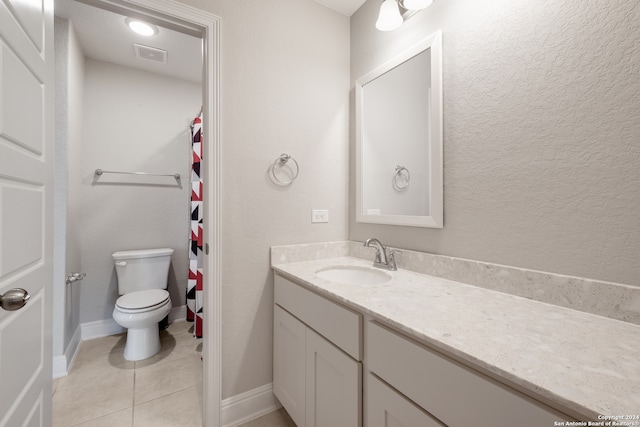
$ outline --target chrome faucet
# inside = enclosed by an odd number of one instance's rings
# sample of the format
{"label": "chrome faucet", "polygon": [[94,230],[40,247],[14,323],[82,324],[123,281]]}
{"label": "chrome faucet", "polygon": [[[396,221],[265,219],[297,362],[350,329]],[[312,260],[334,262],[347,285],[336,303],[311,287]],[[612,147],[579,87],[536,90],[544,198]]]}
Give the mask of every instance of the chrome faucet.
{"label": "chrome faucet", "polygon": [[388,254],[385,246],[376,238],[368,238],[364,244],[365,247],[369,247],[373,244],[376,250],[376,257],[374,261],[374,266],[377,267],[382,268],[393,271],[397,271],[397,266],[395,260],[395,255],[399,251],[391,250]]}

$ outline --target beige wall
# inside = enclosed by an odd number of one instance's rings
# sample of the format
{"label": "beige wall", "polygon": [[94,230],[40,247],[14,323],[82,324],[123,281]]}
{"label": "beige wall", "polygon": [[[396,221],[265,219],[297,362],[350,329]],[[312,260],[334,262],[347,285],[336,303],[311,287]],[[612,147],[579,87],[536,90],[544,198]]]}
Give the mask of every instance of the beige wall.
{"label": "beige wall", "polygon": [[[640,3],[634,0],[616,2],[552,0],[457,0],[437,1],[393,32],[378,32],[374,25],[380,1],[368,0],[351,19],[351,88],[356,79],[439,28],[443,31],[444,82],[444,226],[443,230],[357,224],[351,214],[349,238],[361,241],[374,236],[386,244],[428,252],[640,286],[640,76]],[[355,200],[352,195],[349,206],[354,213]]]}
{"label": "beige wall", "polygon": [[[272,382],[272,325],[273,279],[270,269],[269,247],[273,245],[340,240],[347,238],[349,62],[349,19],[310,0],[182,0],[183,2],[218,15],[222,20],[221,94],[222,194],[222,331],[223,399]],[[291,154],[300,164],[299,178],[289,187],[278,187],[268,179],[268,169],[281,153]],[[312,209],[328,209],[330,222],[326,224],[310,223]]]}
{"label": "beige wall", "polygon": [[[77,222],[68,224],[81,236],[81,266],[88,276],[77,286],[80,290],[80,323],[112,318],[113,308],[118,295],[116,273],[111,255],[114,251],[164,247],[174,248],[169,276],[169,290],[174,308],[185,304],[185,292],[188,275],[189,200],[191,189],[191,141],[189,123],[198,112],[202,102],[202,90],[199,84],[132,69],[86,58],[85,69],[83,137],[79,168],[81,181],[79,210],[76,214]],[[177,172],[183,177],[179,184],[173,177],[150,177],[123,175],[104,175],[94,181],[94,171],[98,168],[115,171],[137,171],[172,174]]]}
{"label": "beige wall", "polygon": [[81,183],[79,175],[81,143],[84,72],[84,57],[71,22],[56,16],[55,22],[56,86],[56,133],[54,217],[54,300],[53,325],[53,356],[60,356],[64,354],[79,324],[79,285],[65,286],[65,274],[75,272],[81,272],[80,237],[76,228],[66,226],[78,222]]}
{"label": "beige wall", "polygon": [[[351,18],[351,49],[349,45],[349,19],[308,0],[180,0],[222,17],[221,141],[222,145],[223,357],[223,399],[272,381],[272,281],[268,252],[271,245],[343,240],[350,225],[350,237],[359,240],[378,235],[387,244],[425,251],[608,280],[638,284],[640,265],[631,258],[640,251],[637,219],[639,215],[638,134],[637,66],[632,62],[639,37],[632,3],[609,5],[588,1],[577,10],[569,1],[553,2],[466,0],[437,1],[393,33],[379,33],[373,28],[379,2],[370,0]],[[347,161],[349,101],[348,93],[356,78],[437,29],[443,29],[445,82],[445,229],[436,230],[356,224],[347,218],[347,185],[349,165]],[[283,151],[293,155],[301,165],[300,178],[289,188],[273,186],[266,174],[270,165]],[[329,209],[329,224],[310,224],[310,209]]]}

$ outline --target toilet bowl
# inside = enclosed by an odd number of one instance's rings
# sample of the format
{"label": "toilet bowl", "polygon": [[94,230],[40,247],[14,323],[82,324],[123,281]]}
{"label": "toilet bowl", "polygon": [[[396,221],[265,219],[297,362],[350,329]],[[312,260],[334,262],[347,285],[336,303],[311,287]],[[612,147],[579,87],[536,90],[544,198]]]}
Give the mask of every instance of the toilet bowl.
{"label": "toilet bowl", "polygon": [[154,289],[134,292],[122,296],[117,300],[113,313],[113,319],[120,325],[127,329],[127,339],[124,351],[124,359],[131,361],[141,360],[152,356],[160,350],[158,323],[168,315],[172,307],[169,293],[165,290]]}
{"label": "toilet bowl", "polygon": [[170,296],[166,289],[169,267],[173,250],[169,248],[149,249],[116,252],[112,254],[115,264],[118,282],[118,292],[121,296],[117,299],[113,312],[113,320],[128,330],[124,353],[124,359],[131,361],[141,360],[152,356],[160,350],[160,343],[158,323],[168,315],[172,307]]}

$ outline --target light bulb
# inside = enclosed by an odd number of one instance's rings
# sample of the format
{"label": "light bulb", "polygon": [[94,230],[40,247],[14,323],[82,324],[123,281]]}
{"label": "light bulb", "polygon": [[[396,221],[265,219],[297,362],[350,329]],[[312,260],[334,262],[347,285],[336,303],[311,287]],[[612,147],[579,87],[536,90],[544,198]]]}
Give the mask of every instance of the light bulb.
{"label": "light bulb", "polygon": [[403,0],[402,3],[403,8],[407,9],[408,10],[418,10],[423,9],[429,6],[434,1],[432,0]]}
{"label": "light bulb", "polygon": [[376,23],[376,28],[381,31],[388,31],[393,30],[397,28],[402,25],[403,19],[400,13],[399,6],[396,0],[384,0],[380,8],[380,11],[378,19]]}
{"label": "light bulb", "polygon": [[158,33],[157,27],[154,26],[141,21],[134,20],[129,18],[125,19],[125,20],[130,29],[138,34],[145,36],[150,36]]}

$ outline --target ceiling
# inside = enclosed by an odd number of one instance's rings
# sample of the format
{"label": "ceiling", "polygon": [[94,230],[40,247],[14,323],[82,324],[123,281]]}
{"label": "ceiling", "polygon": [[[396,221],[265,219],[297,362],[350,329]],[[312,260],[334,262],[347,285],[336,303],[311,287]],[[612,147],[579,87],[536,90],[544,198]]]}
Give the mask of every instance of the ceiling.
{"label": "ceiling", "polygon": [[360,6],[367,0],[314,0],[317,2],[346,16],[349,17],[357,10],[361,7]]}
{"label": "ceiling", "polygon": [[[55,14],[71,21],[85,57],[104,62],[116,64],[194,82],[201,82],[202,72],[202,39],[159,26],[158,34],[148,37],[138,35],[129,30],[125,23],[126,16],[73,0],[55,0]],[[366,0],[313,0],[348,17],[352,15]],[[167,51],[167,62],[163,63],[149,59],[139,58],[135,55],[134,43],[153,48]]]}
{"label": "ceiling", "polygon": [[[158,27],[158,34],[148,37],[135,34],[125,24],[125,16],[109,11],[71,0],[55,0],[55,14],[71,21],[85,57],[100,61],[107,62],[194,82],[200,82],[202,77],[202,39],[162,27]],[[167,51],[167,63],[135,57],[134,43],[149,47]]]}

